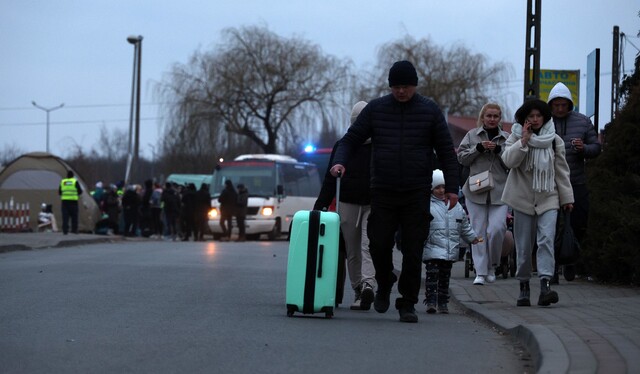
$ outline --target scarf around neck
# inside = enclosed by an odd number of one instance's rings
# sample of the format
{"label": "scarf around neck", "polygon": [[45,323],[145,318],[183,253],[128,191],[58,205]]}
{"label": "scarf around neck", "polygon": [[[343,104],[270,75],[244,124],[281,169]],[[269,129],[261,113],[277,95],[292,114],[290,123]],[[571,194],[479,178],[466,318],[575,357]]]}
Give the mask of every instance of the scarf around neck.
{"label": "scarf around neck", "polygon": [[[550,120],[542,126],[538,134],[532,134],[527,145],[529,148],[525,160],[525,171],[533,171],[533,180],[532,187],[535,192],[549,192],[554,190],[555,186],[555,175],[553,141],[555,138],[555,130],[553,120]],[[518,140],[522,138],[522,125],[518,123],[514,123],[512,127],[512,132]]]}

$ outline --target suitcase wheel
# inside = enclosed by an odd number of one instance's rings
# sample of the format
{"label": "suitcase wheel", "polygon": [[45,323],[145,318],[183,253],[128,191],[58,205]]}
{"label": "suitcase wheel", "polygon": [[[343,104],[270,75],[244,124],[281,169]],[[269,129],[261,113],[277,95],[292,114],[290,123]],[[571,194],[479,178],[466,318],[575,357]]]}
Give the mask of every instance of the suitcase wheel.
{"label": "suitcase wheel", "polygon": [[325,314],[325,318],[327,319],[331,319],[333,316],[333,312],[326,312]]}
{"label": "suitcase wheel", "polygon": [[291,317],[293,316],[295,311],[296,311],[296,308],[295,307],[287,306],[287,317]]}

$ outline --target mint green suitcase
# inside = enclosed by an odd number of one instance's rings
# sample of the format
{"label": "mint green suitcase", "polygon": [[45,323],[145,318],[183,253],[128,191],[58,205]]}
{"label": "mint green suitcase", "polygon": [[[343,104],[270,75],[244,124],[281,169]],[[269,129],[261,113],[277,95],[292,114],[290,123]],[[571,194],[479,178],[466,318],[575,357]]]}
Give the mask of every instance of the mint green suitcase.
{"label": "mint green suitcase", "polygon": [[340,219],[336,212],[312,211],[299,211],[293,216],[288,258],[286,285],[286,294],[287,316],[292,317],[296,311],[304,314],[325,313],[326,318],[332,318],[335,305],[338,265],[338,254]]}

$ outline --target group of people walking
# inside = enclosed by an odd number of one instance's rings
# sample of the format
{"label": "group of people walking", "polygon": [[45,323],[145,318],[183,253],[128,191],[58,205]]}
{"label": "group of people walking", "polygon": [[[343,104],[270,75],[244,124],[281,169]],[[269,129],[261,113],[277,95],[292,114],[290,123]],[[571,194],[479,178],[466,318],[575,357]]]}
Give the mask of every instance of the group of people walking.
{"label": "group of people walking", "polygon": [[127,236],[139,236],[187,241],[191,238],[195,241],[204,240],[204,234],[207,230],[208,214],[211,204],[210,199],[209,186],[203,183],[198,190],[193,182],[183,186],[168,182],[163,187],[160,183],[147,180],[143,185],[131,184],[122,189],[115,185],[103,186],[102,182],[98,182],[92,194],[104,217],[96,224],[96,232],[108,231],[114,234],[121,234]]}
{"label": "group of people walking", "polygon": [[[548,102],[527,99],[517,111],[510,134],[502,128],[503,113],[499,104],[487,103],[480,111],[476,127],[467,133],[456,151],[443,113],[434,101],[417,93],[418,76],[410,61],[398,61],[390,68],[388,77],[391,94],[354,106],[351,125],[345,135],[335,144],[321,193],[314,209],[327,209],[335,193],[335,177],[343,176],[340,213],[346,263],[355,297],[352,309],[369,310],[371,303],[377,312],[384,313],[390,308],[390,295],[396,280],[400,296],[394,302],[401,322],[418,322],[415,308],[421,287],[421,267],[424,262],[426,268],[425,301],[428,313],[448,313],[448,288],[452,263],[458,259],[458,247],[461,240],[473,244],[473,258],[476,274],[474,285],[494,283],[496,267],[500,261],[508,211],[513,210],[517,268],[520,292],[515,305],[529,307],[532,254],[536,246],[537,274],[540,281],[539,306],[547,306],[559,301],[559,295],[549,287],[557,278],[558,269],[554,256],[554,242],[559,209],[573,212],[571,223],[579,239],[585,234],[588,205],[588,194],[584,169],[585,159],[596,157],[601,151],[595,130],[588,117],[573,111],[571,92],[560,82],[552,89]],[[402,268],[398,279],[392,260],[396,234],[401,240]],[[458,202],[460,164],[467,168],[470,176],[462,185],[467,213]],[[481,183],[490,183],[488,188],[479,188]]]}

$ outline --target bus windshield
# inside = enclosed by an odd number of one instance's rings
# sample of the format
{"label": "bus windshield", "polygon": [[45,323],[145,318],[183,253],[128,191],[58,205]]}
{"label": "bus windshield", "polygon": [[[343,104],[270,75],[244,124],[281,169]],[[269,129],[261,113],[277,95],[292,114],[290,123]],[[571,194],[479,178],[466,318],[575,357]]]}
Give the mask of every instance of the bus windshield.
{"label": "bus windshield", "polygon": [[221,167],[214,172],[212,182],[210,188],[210,193],[212,197],[218,197],[223,189],[226,180],[230,180],[236,188],[239,183],[244,184],[248,190],[250,196],[272,196],[276,194],[276,184],[275,167],[274,163],[232,163],[232,165],[226,165]]}

